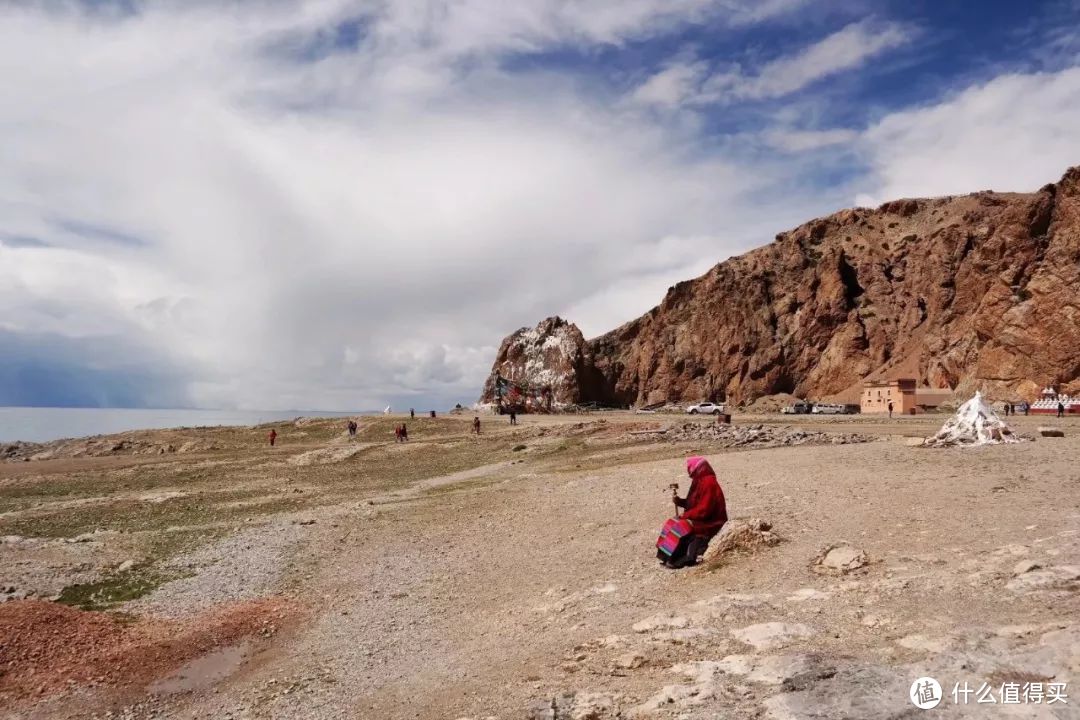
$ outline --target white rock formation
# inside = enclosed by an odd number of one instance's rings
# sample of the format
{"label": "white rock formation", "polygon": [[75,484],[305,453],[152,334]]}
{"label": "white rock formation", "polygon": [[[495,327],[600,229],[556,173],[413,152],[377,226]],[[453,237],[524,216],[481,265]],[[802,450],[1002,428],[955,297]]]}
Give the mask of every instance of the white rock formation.
{"label": "white rock formation", "polygon": [[1018,438],[1004,421],[999,418],[991,407],[985,403],[980,393],[976,392],[974,397],[960,406],[953,417],[949,419],[935,435],[926,439],[922,445],[933,447],[970,446],[1018,442]]}

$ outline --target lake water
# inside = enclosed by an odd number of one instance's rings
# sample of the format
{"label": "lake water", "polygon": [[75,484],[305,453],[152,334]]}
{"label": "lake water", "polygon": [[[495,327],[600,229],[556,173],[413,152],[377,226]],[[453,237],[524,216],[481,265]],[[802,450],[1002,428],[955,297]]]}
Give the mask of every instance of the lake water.
{"label": "lake water", "polygon": [[290,420],[299,416],[346,417],[372,413],[347,413],[320,411],[247,411],[180,409],[125,409],[0,407],[0,442],[19,440],[36,442],[121,432],[130,430],[204,426],[248,426],[279,420]]}

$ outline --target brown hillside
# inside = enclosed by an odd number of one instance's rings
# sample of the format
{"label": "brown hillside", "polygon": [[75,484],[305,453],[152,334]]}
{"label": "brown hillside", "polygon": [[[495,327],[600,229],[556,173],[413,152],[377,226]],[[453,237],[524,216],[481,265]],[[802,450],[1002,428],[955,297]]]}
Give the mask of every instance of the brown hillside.
{"label": "brown hillside", "polygon": [[[672,286],[660,305],[639,318],[588,342],[572,324],[552,318],[533,329],[521,329],[504,340],[493,370],[511,379],[555,387],[557,402],[595,401],[623,405],[712,398],[744,403],[775,392],[814,397],[849,394],[870,374],[914,373],[924,385],[968,391],[977,386],[994,393],[1033,397],[1044,384],[1059,383],[1070,393],[1080,389],[1080,170],[1072,167],[1059,182],[1029,194],[980,192],[966,196],[892,201],[876,209],[848,209],[778,235],[773,243],[715,265],[706,275]],[[492,400],[490,379],[482,400]]]}

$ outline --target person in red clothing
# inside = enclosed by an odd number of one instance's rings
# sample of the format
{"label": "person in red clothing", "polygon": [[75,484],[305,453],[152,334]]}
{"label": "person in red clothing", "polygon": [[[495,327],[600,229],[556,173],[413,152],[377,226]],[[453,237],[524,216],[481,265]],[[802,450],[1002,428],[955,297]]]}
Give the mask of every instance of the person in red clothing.
{"label": "person in red clothing", "polygon": [[705,551],[710,541],[720,530],[727,521],[726,502],[723,492],[715,473],[706,459],[698,456],[687,458],[686,464],[688,474],[691,479],[691,485],[686,498],[679,498],[675,493],[673,499],[676,506],[685,509],[681,517],[691,524],[692,532],[685,546],[685,552],[672,557],[667,564],[675,568],[696,564],[699,558]]}
{"label": "person in red clothing", "polygon": [[269,436],[269,443],[272,448],[275,444],[276,438],[277,436],[276,429],[271,429]]}

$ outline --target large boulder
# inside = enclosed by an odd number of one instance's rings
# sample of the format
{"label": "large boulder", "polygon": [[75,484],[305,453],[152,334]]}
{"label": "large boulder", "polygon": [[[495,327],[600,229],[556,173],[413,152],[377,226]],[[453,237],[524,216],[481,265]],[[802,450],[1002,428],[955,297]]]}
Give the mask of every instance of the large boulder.
{"label": "large boulder", "polygon": [[534,394],[538,399],[550,392],[553,406],[575,404],[595,399],[589,391],[589,376],[594,373],[591,351],[581,332],[575,325],[556,316],[540,322],[535,328],[521,328],[503,340],[491,372],[485,384],[480,401],[486,404],[497,400],[497,381],[502,378],[527,395]]}

